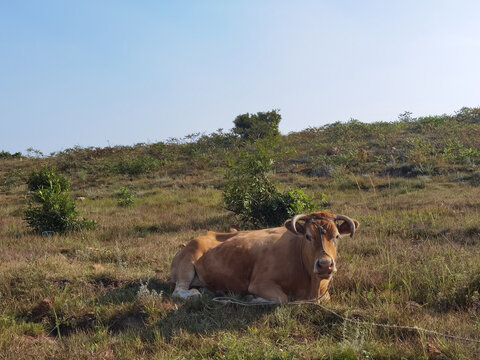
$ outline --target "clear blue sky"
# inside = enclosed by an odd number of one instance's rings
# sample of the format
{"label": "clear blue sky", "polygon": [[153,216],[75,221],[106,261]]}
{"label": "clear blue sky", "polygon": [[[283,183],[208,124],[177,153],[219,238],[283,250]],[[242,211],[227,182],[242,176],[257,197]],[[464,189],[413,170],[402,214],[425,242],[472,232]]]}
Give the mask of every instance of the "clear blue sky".
{"label": "clear blue sky", "polygon": [[32,147],[47,153],[75,146],[101,146],[159,141],[196,132],[212,132],[219,128],[231,129],[235,115],[279,108],[283,117],[280,127],[282,133],[354,118],[364,121],[392,121],[405,110],[413,112],[413,116],[452,113],[464,106],[480,106],[480,1],[342,1],[262,1],[190,0],[155,1],[85,0],[80,1],[52,0],[0,0],[0,150],[16,152]]}

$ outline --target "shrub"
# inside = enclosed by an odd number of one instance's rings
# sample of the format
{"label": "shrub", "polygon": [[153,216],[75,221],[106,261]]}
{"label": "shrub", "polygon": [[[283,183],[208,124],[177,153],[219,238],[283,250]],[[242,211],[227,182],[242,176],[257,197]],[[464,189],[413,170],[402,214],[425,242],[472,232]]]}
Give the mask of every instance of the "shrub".
{"label": "shrub", "polygon": [[119,206],[124,207],[128,207],[133,205],[135,200],[134,195],[132,191],[125,187],[121,187],[119,191],[118,197],[118,201],[117,202]]}
{"label": "shrub", "polygon": [[57,188],[61,192],[70,190],[70,184],[67,178],[61,174],[57,174],[57,170],[56,167],[49,167],[48,165],[44,165],[39,171],[33,170],[28,177],[27,180],[28,189],[31,191],[36,191],[43,188]]}
{"label": "shrub", "polygon": [[128,156],[119,160],[118,162],[114,163],[108,163],[107,166],[109,170],[113,173],[136,176],[149,173],[159,168],[161,161],[151,155],[145,154],[140,155]]}
{"label": "shrub", "polygon": [[13,154],[7,151],[2,151],[4,150],[0,151],[0,159],[8,159],[15,158],[19,158],[23,155],[19,152],[13,153]]}
{"label": "shrub", "polygon": [[443,151],[443,157],[448,160],[455,164],[468,165],[474,165],[480,158],[480,153],[476,148],[467,147],[458,140],[453,141],[449,140],[445,145]]}
{"label": "shrub", "polygon": [[243,152],[238,160],[229,164],[226,174],[226,182],[223,193],[225,205],[228,210],[233,211],[242,223],[246,226],[251,226],[256,228],[263,227],[279,226],[287,219],[296,214],[315,210],[317,206],[308,195],[297,189],[283,193],[279,192],[274,183],[270,180],[268,175],[273,162],[266,148],[261,143],[257,143],[252,153]]}
{"label": "shrub", "polygon": [[69,193],[70,183],[63,175],[56,174],[56,168],[45,166],[38,171],[32,171],[27,181],[28,186],[31,192],[28,205],[24,213],[24,218],[30,228],[36,232],[53,231],[61,233],[72,230],[78,230],[86,228],[92,228],[96,225],[94,221],[78,217],[78,213],[75,209],[75,203],[71,198]]}
{"label": "shrub", "polygon": [[477,171],[473,173],[468,179],[469,184],[473,186],[480,186],[480,171]]}
{"label": "shrub", "polygon": [[148,154],[155,158],[159,159],[163,159],[164,158],[167,151],[167,149],[166,145],[162,142],[156,142],[158,143],[151,144],[148,148],[147,150]]}
{"label": "shrub", "polygon": [[18,183],[22,183],[25,181],[25,177],[23,171],[20,169],[16,168],[8,171],[7,172],[4,177],[0,183],[4,186],[6,187],[7,191],[10,191],[12,187]]}
{"label": "shrub", "polygon": [[473,108],[463,107],[463,108],[456,112],[455,118],[459,121],[461,122],[472,123],[480,123],[480,109],[479,107]]}
{"label": "shrub", "polygon": [[239,135],[244,139],[254,140],[279,135],[278,125],[281,119],[281,116],[277,110],[273,110],[268,112],[259,112],[256,114],[250,114],[248,113],[237,116],[234,121],[235,126],[233,130],[234,133]]}

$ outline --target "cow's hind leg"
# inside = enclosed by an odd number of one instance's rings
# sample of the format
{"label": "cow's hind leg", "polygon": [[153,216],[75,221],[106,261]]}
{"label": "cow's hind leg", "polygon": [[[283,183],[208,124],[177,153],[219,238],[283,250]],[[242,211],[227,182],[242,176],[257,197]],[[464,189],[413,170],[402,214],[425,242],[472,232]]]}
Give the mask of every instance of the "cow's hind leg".
{"label": "cow's hind leg", "polygon": [[175,283],[175,288],[171,296],[175,299],[185,299],[200,296],[200,292],[196,289],[190,289],[192,282],[196,276],[195,269],[193,264],[195,260],[195,252],[188,248],[184,248],[181,252],[176,255],[172,262],[171,273],[170,278],[173,283]]}
{"label": "cow's hind leg", "polygon": [[190,298],[197,297],[201,296],[200,292],[194,288],[190,289],[190,285],[195,277],[195,271],[193,263],[186,263],[178,272],[177,277],[175,284],[175,288],[173,292],[172,297],[178,299],[185,299]]}
{"label": "cow's hind leg", "polygon": [[170,279],[175,285],[175,289],[172,295],[173,298],[182,299],[200,296],[200,292],[196,289],[189,289],[193,286],[200,287],[205,286],[196,275],[194,264],[205,252],[221,243],[217,238],[218,237],[223,241],[235,235],[235,233],[223,234],[209,233],[208,235],[191,240],[174,258],[172,262]]}

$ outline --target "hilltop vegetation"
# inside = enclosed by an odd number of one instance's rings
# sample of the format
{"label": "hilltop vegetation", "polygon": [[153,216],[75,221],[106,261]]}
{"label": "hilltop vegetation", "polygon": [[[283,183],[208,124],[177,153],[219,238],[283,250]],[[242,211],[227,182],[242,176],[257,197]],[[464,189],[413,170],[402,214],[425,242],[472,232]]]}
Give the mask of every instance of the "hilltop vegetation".
{"label": "hilltop vegetation", "polygon": [[[469,338],[480,339],[480,108],[463,108],[455,114],[414,118],[406,112],[397,121],[367,124],[352,120],[279,136],[263,124],[278,125],[277,111],[240,117],[243,131],[218,131],[211,134],[194,134],[160,143],[100,148],[73,148],[46,156],[0,153],[0,359],[46,358],[85,359],[179,358],[360,359],[366,358],[399,359],[406,358],[469,359],[480,358],[479,345],[422,333],[350,324],[313,305],[245,308],[215,304],[207,294],[200,300],[175,304],[171,299],[167,277],[171,260],[182,244],[208,230],[226,231],[237,219],[224,206],[223,191],[229,180],[225,168],[242,165],[234,161],[253,153],[260,143],[273,136],[263,155],[273,161],[266,170],[277,195],[299,190],[327,209],[359,219],[361,226],[353,239],[345,238],[339,245],[338,272],[333,282],[329,307],[341,315],[370,322],[397,325],[412,325]],[[24,219],[28,174],[44,165],[54,166],[70,183],[69,189],[79,214],[96,222],[97,228],[46,236],[31,232]],[[262,126],[253,126],[251,121],[264,121]]]}
{"label": "hilltop vegetation", "polygon": [[[280,137],[269,153],[275,161],[275,172],[280,173],[300,173],[308,176],[323,177],[333,177],[345,174],[367,174],[413,177],[421,175],[450,175],[460,172],[465,176],[477,170],[480,159],[480,108],[463,108],[454,115],[443,115],[414,118],[407,112],[399,116],[399,120],[394,122],[363,123],[353,119],[345,123],[338,122],[319,127],[312,127]],[[99,148],[86,148],[76,147],[38,158],[29,158],[31,164],[48,163],[57,167],[60,171],[82,182],[87,178],[96,179],[106,175],[123,175],[130,176],[167,174],[171,176],[192,174],[207,170],[213,175],[208,178],[217,178],[230,159],[236,157],[241,150],[252,146],[252,142],[269,134],[277,135],[279,119],[276,111],[261,113],[267,120],[257,122],[270,124],[253,126],[248,123],[254,115],[244,114],[235,119],[236,127],[227,133],[222,130],[209,134],[191,134],[182,139],[172,138],[165,142]],[[13,154],[3,151],[1,158],[12,164],[23,157],[19,153]],[[7,183],[13,182],[7,176],[3,181]],[[28,149],[32,152],[41,153],[33,149]],[[274,130],[268,130],[268,126],[272,126]],[[14,172],[15,165],[9,169]]]}

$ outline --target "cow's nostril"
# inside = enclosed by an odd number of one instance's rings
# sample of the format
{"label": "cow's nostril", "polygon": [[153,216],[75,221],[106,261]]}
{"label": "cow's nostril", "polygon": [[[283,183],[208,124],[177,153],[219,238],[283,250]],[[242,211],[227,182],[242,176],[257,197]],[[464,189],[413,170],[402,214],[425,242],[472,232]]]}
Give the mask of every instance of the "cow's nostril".
{"label": "cow's nostril", "polygon": [[315,265],[315,269],[316,267],[317,271],[328,272],[332,272],[335,268],[335,264],[333,260],[334,259],[316,259]]}

